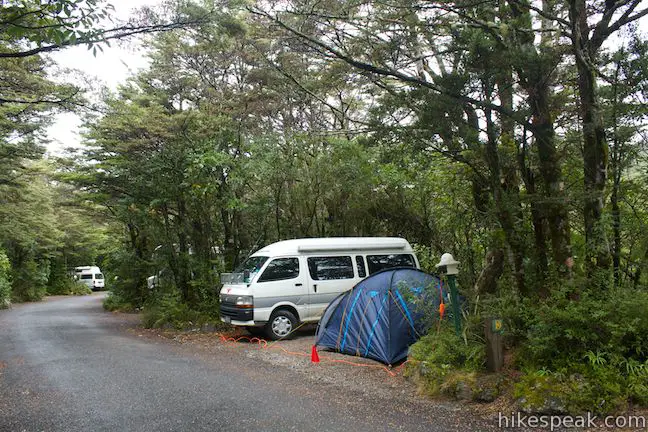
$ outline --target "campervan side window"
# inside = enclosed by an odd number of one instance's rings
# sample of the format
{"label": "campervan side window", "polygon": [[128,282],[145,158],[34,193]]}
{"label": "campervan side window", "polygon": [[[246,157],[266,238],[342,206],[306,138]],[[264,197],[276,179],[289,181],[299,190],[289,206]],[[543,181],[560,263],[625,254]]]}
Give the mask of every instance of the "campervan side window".
{"label": "campervan side window", "polygon": [[258,282],[265,282],[283,280],[296,278],[299,274],[299,263],[297,258],[279,258],[271,261],[268,265],[259,279]]}
{"label": "campervan side window", "polygon": [[331,257],[310,257],[307,259],[310,275],[313,280],[327,280],[352,279],[354,274],[351,256],[333,256]]}
{"label": "campervan side window", "polygon": [[386,268],[401,267],[416,267],[413,255],[409,254],[393,254],[389,255],[368,255],[367,258],[369,273],[370,275]]}
{"label": "campervan side window", "polygon": [[366,277],[366,269],[364,260],[363,256],[356,256],[356,265],[359,277]]}
{"label": "campervan side window", "polygon": [[84,280],[87,280],[92,279],[92,274],[82,274],[80,278]]}

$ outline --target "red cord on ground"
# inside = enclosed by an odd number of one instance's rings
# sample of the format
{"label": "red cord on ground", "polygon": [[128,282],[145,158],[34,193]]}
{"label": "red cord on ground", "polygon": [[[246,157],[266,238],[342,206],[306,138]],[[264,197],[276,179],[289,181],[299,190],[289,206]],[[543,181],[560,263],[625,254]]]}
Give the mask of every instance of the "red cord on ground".
{"label": "red cord on ground", "polygon": [[336,363],[345,364],[356,367],[375,368],[381,369],[388,373],[392,377],[396,377],[408,361],[403,362],[399,366],[392,368],[378,364],[359,363],[345,360],[328,358],[324,357],[320,358],[314,344],[310,354],[306,352],[294,352],[277,345],[273,342],[269,344],[267,340],[261,338],[244,336],[236,337],[230,337],[220,334],[219,335],[220,340],[224,343],[237,343],[244,340],[248,341],[250,343],[256,343],[260,349],[266,349],[275,348],[289,355],[305,357],[311,357],[311,363]]}

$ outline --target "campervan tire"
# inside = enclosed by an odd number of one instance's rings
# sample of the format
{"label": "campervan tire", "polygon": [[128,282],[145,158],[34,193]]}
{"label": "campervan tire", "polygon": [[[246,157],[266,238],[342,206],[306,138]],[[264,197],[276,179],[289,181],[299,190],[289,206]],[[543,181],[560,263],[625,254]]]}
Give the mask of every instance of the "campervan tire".
{"label": "campervan tire", "polygon": [[265,327],[266,336],[272,340],[287,339],[291,337],[298,324],[298,321],[294,314],[287,310],[283,309],[281,309],[274,311]]}

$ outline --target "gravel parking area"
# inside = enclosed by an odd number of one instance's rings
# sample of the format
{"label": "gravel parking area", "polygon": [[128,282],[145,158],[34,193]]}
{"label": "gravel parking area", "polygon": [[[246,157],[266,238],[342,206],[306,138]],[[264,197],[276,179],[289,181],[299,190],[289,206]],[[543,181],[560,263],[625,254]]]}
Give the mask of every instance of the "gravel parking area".
{"label": "gravel parking area", "polygon": [[[309,327],[298,331],[292,339],[272,342],[256,338],[241,329],[236,329],[218,332],[189,331],[185,332],[170,330],[133,328],[130,331],[149,338],[162,338],[185,347],[196,349],[202,354],[221,353],[228,350],[275,367],[288,369],[303,375],[304,379],[317,383],[343,388],[360,396],[369,396],[387,399],[409,399],[418,403],[422,401],[415,384],[404,377],[405,363],[391,368],[378,362],[365,358],[351,356],[324,350],[318,350],[320,363],[311,363],[311,350],[315,340],[315,327]],[[459,411],[463,409],[457,402],[434,401],[435,406],[443,406],[452,411]]]}

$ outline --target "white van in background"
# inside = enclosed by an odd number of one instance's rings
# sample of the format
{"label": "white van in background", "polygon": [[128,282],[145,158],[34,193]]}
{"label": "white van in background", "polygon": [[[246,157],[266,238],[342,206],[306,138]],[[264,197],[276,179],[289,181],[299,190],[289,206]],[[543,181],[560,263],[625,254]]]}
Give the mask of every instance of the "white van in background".
{"label": "white van in background", "polygon": [[234,273],[221,274],[220,311],[222,321],[240,326],[245,326],[253,333],[264,331],[267,337],[274,340],[287,337],[300,323],[317,322],[330,302],[341,293],[350,289],[367,276],[383,269],[395,267],[408,267],[419,268],[419,263],[410,244],[402,238],[382,237],[341,237],[337,238],[315,238],[281,241],[265,247],[251,255]]}
{"label": "white van in background", "polygon": [[100,290],[104,288],[104,277],[99,267],[95,266],[81,266],[75,268],[75,278],[79,281],[85,284],[92,290]]}

